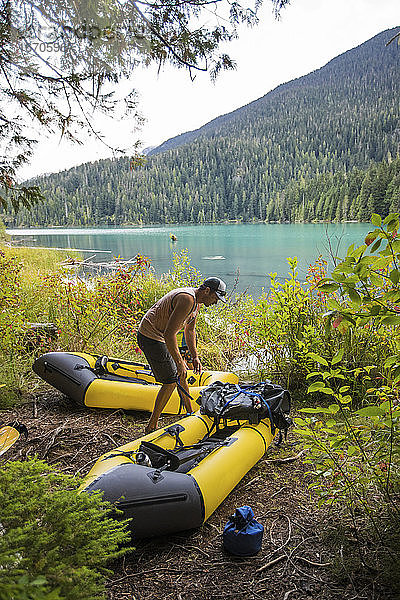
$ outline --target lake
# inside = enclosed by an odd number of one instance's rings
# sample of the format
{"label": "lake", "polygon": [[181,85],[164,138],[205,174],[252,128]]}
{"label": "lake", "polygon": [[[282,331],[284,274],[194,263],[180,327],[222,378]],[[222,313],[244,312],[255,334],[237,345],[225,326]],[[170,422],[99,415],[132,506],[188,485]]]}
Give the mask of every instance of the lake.
{"label": "lake", "polygon": [[[268,272],[276,272],[282,280],[288,273],[287,257],[298,257],[300,279],[304,280],[308,266],[321,254],[329,261],[329,243],[340,256],[352,242],[361,245],[367,232],[373,228],[369,223],[346,223],[341,224],[248,224],[180,225],[112,229],[90,228],[83,229],[69,228],[6,230],[14,239],[25,240],[22,245],[82,249],[85,257],[95,255],[94,261],[105,262],[119,255],[125,259],[129,259],[139,253],[150,257],[157,274],[168,272],[172,267],[172,254],[188,248],[193,266],[206,276],[218,276],[225,280],[228,286],[232,287],[239,269],[239,280],[237,291],[247,290],[257,298],[269,284]],[[176,242],[171,241],[170,232],[178,238]]]}

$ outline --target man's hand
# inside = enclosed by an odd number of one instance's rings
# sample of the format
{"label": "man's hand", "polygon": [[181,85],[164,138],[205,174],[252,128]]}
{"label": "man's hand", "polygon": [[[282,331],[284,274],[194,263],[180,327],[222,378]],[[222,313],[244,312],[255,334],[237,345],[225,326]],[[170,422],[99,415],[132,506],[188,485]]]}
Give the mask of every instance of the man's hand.
{"label": "man's hand", "polygon": [[197,357],[192,360],[193,368],[194,373],[199,374],[202,372],[202,366],[200,361],[198,357]]}

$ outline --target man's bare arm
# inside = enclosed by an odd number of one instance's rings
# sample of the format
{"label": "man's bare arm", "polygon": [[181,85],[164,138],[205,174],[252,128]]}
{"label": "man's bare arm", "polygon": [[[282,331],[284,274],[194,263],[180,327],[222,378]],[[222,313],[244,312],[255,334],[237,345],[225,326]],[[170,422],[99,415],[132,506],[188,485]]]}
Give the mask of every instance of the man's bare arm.
{"label": "man's bare arm", "polygon": [[177,333],[182,327],[185,320],[192,310],[194,301],[192,296],[185,293],[181,293],[176,298],[174,309],[168,321],[164,334],[164,338],[169,352],[177,365],[179,376],[183,375],[186,376],[186,365],[179,351],[177,340]]}

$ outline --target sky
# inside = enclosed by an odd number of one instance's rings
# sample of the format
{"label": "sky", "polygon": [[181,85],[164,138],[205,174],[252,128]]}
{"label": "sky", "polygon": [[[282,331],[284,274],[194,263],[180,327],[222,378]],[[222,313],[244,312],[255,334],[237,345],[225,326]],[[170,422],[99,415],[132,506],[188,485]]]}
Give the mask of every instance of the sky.
{"label": "sky", "polygon": [[[292,4],[282,11],[280,20],[275,20],[270,0],[266,0],[259,14],[260,24],[252,28],[240,27],[239,38],[224,48],[237,63],[237,70],[221,73],[214,84],[208,74],[199,72],[192,82],[187,71],[166,67],[159,73],[156,66],[136,69],[129,83],[129,87],[134,87],[139,95],[139,109],[146,121],[140,130],[134,130],[134,123],[101,118],[95,124],[102,130],[109,145],[127,148],[127,152],[134,141],[141,140],[140,148],[159,145],[164,141],[181,133],[196,129],[216,117],[236,109],[264,95],[277,86],[321,67],[334,57],[360,44],[386,29],[400,25],[400,0],[291,0]],[[37,145],[31,163],[18,173],[21,180],[44,173],[57,172],[86,162],[112,157],[111,151],[99,141],[91,139],[81,146],[72,145],[56,136],[45,138]]]}

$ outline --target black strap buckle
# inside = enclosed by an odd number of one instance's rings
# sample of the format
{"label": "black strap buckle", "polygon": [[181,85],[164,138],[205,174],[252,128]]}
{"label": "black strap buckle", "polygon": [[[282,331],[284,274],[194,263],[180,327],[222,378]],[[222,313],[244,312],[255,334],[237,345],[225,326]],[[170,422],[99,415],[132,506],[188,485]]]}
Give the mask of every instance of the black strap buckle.
{"label": "black strap buckle", "polygon": [[176,424],[165,429],[164,431],[173,437],[175,437],[176,442],[175,447],[176,449],[179,445],[179,447],[183,447],[183,443],[181,439],[179,434],[185,430],[183,426]]}

